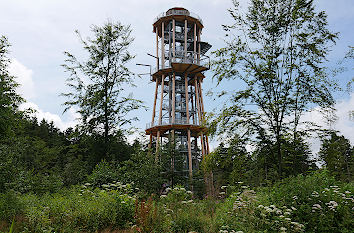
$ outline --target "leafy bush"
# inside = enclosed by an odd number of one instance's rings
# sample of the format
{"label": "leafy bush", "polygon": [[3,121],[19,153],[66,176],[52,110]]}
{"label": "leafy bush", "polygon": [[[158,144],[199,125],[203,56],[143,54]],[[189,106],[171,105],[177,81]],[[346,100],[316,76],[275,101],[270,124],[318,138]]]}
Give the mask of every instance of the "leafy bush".
{"label": "leafy bush", "polygon": [[329,176],[327,171],[319,171],[306,176],[300,175],[296,177],[286,179],[276,184],[272,187],[259,189],[257,193],[245,186],[243,191],[234,193],[228,198],[222,204],[218,206],[215,218],[218,229],[223,232],[229,232],[239,230],[246,232],[350,232],[354,226],[352,220],[352,211],[354,207],[353,190],[353,184],[342,185],[338,184],[336,185],[333,177]]}
{"label": "leafy bush", "polygon": [[118,169],[118,167],[113,164],[107,162],[107,161],[104,160],[99,163],[96,166],[92,172],[87,178],[88,182],[92,184],[93,186],[98,187],[102,185],[103,184],[107,184],[118,180],[119,176]]}
{"label": "leafy bush", "polygon": [[5,193],[0,193],[0,220],[4,220],[9,221],[13,219],[16,215],[21,213],[23,207],[19,199],[13,191],[9,191]]}
{"label": "leafy bush", "polygon": [[352,220],[352,212],[354,208],[354,200],[353,196],[354,186],[352,183],[346,184],[337,183],[334,178],[330,176],[327,170],[322,170],[307,176],[299,175],[297,177],[286,179],[270,188],[263,189],[263,192],[268,195],[263,195],[264,202],[273,203],[279,206],[287,206],[293,208],[292,220],[305,224],[305,232],[350,232],[350,229],[354,229],[354,224]]}
{"label": "leafy bush", "polygon": [[[119,228],[126,228],[133,219],[134,213],[134,206],[135,198],[120,190],[112,188],[106,189],[95,189],[85,186],[79,187],[75,187],[52,194],[48,193],[41,196],[29,193],[21,196],[18,198],[21,205],[24,218],[23,226],[25,231],[32,232],[78,232],[82,231],[89,232],[94,232],[108,227]],[[13,207],[17,205],[13,201],[9,203],[9,207],[2,211],[1,219],[8,218],[19,212]],[[0,202],[4,202],[10,200],[1,196]]]}

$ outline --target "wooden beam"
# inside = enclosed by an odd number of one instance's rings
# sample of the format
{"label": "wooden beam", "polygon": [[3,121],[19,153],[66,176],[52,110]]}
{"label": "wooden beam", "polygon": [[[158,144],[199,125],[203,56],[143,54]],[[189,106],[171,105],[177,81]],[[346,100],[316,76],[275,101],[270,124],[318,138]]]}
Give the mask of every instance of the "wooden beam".
{"label": "wooden beam", "polygon": [[186,116],[187,120],[186,123],[189,124],[189,100],[188,85],[188,77],[186,73],[185,76],[185,91],[186,107]]}
{"label": "wooden beam", "polygon": [[157,70],[159,70],[159,56],[158,41],[158,37],[159,39],[158,34],[158,29],[156,26],[156,56],[157,60],[156,58],[157,62]]}
{"label": "wooden beam", "polygon": [[[198,89],[197,77],[194,77],[194,81],[196,96],[196,102],[198,114],[199,124],[200,125],[202,124],[201,111],[200,106],[199,93]],[[202,154],[203,159],[205,154],[204,147],[203,133],[201,133],[201,142]]]}
{"label": "wooden beam", "polygon": [[159,152],[159,143],[160,135],[160,131],[161,130],[157,131],[157,135],[156,146],[155,158],[155,162],[158,162]]}
{"label": "wooden beam", "polygon": [[184,30],[185,28],[184,43],[184,60],[186,63],[187,53],[187,38],[188,28],[187,19],[185,19],[185,26]]}
{"label": "wooden beam", "polygon": [[189,176],[191,181],[193,176],[192,170],[193,172],[192,168],[193,170],[192,163],[192,159],[191,144],[191,133],[189,128],[187,132],[188,148],[188,155],[189,171]]}
{"label": "wooden beam", "polygon": [[196,29],[197,31],[196,23],[194,23],[194,41],[193,39],[194,43],[194,52],[193,56],[194,60],[193,62],[195,65],[196,55]]}
{"label": "wooden beam", "polygon": [[[152,127],[156,124],[154,123],[155,119],[156,106],[158,91],[158,80],[156,80],[155,94],[154,99],[153,111],[152,116],[151,127]],[[151,148],[152,144],[152,133],[150,136],[149,149]]]}
{"label": "wooden beam", "polygon": [[164,41],[164,22],[162,22],[162,29],[161,44],[161,54],[162,52],[161,57],[162,69],[164,69],[165,65],[165,53],[164,48],[165,50]]}
{"label": "wooden beam", "polygon": [[157,101],[158,89],[158,80],[156,80],[155,92],[154,101],[153,109],[152,118],[151,126],[153,126],[156,124],[154,123],[155,119],[156,105]]}
{"label": "wooden beam", "polygon": [[175,122],[175,88],[176,90],[175,83],[175,73],[173,73],[172,88],[172,124],[176,123]]}
{"label": "wooden beam", "polygon": [[161,91],[160,104],[159,119],[159,125],[163,124],[162,123],[162,108],[163,102],[164,86],[164,82],[165,76],[163,73],[161,80]]}
{"label": "wooden beam", "polygon": [[175,61],[176,48],[175,45],[176,44],[175,39],[175,29],[176,31],[175,23],[175,19],[172,20],[173,34],[173,41],[172,48],[173,52],[172,50],[173,54],[172,52],[173,56],[173,61]]}
{"label": "wooden beam", "polygon": [[199,65],[200,63],[200,51],[201,53],[200,39],[201,29],[198,29],[198,60],[197,58],[198,62],[197,64]]}
{"label": "wooden beam", "polygon": [[204,106],[203,101],[202,90],[200,80],[198,83],[198,89],[200,93],[200,99],[201,115],[203,121],[204,119]]}
{"label": "wooden beam", "polygon": [[197,81],[197,77],[194,77],[194,82],[196,97],[195,96],[196,100],[196,104],[198,116],[199,124],[200,126],[202,123],[201,112],[200,105],[199,94]]}
{"label": "wooden beam", "polygon": [[192,113],[193,124],[195,124],[195,116],[196,112],[195,114],[194,101],[193,96],[192,92],[193,94],[192,90],[192,86],[190,86],[191,98],[191,107],[193,114]]}

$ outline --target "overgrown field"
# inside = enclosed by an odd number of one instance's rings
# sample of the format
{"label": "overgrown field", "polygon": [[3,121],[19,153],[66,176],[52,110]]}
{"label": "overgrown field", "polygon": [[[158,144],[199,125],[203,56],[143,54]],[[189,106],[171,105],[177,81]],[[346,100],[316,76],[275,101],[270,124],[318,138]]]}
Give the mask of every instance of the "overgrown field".
{"label": "overgrown field", "polygon": [[117,182],[94,187],[87,183],[81,186],[77,186],[54,193],[47,193],[42,195],[26,194],[21,194],[10,192],[0,194],[0,231],[7,233],[13,220],[14,222],[14,232],[192,232],[337,232],[351,232],[354,227],[353,221],[354,203],[353,195],[354,189],[353,183],[339,183],[325,171],[319,171],[307,176],[301,175],[283,180],[270,187],[265,187],[254,190],[240,182],[232,186],[222,186],[218,199],[207,199],[203,200],[193,199],[193,193],[180,186],[167,189],[168,195],[153,195],[146,200],[138,197],[142,194],[131,185],[125,185]]}

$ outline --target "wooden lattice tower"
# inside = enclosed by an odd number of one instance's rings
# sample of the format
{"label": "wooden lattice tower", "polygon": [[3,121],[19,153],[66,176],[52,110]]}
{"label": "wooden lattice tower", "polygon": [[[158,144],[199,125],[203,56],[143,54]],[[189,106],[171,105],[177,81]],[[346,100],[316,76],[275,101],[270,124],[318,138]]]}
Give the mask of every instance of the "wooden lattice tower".
{"label": "wooden lattice tower", "polygon": [[199,160],[205,157],[209,152],[208,136],[206,135],[207,129],[204,125],[204,108],[202,90],[201,85],[205,77],[203,72],[210,68],[210,58],[204,54],[212,47],[207,43],[201,41],[201,32],[203,28],[203,21],[196,15],[183,8],[172,8],[157,17],[153,25],[153,32],[156,33],[156,54],[157,66],[152,75],[152,81],[156,82],[152,119],[151,123],[147,124],[146,134],[150,136],[150,148],[155,146],[156,159],[159,159],[159,150],[164,143],[173,141],[176,148],[179,152],[185,155],[184,170],[188,172],[191,179],[193,170],[198,168]]}

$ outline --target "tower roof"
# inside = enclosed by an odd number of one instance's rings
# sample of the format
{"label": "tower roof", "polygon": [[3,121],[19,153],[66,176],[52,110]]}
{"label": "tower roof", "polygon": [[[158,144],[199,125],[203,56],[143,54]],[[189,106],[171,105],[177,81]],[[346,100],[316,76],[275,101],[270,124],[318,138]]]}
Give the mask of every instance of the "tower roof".
{"label": "tower roof", "polygon": [[171,8],[165,12],[160,13],[155,19],[153,24],[154,28],[154,33],[155,31],[155,27],[161,25],[161,22],[171,20],[172,18],[179,19],[183,20],[186,19],[190,21],[195,22],[197,23],[198,27],[203,28],[203,22],[201,18],[196,14],[192,12],[191,12],[186,9],[182,7],[173,7],[175,8]]}

